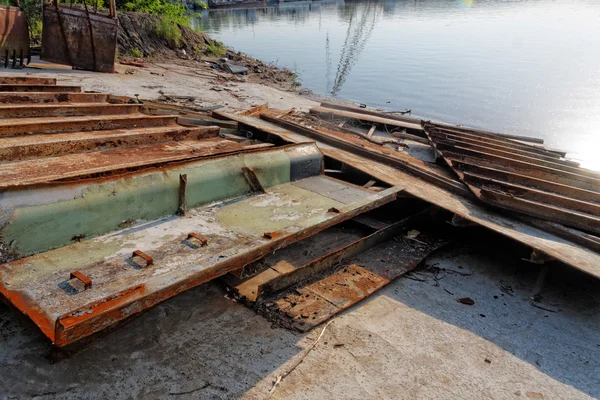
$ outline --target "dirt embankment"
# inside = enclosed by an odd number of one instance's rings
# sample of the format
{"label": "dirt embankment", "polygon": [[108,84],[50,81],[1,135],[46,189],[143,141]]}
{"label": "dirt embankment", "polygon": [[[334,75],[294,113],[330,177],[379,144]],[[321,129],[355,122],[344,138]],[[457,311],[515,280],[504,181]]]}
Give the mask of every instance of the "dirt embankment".
{"label": "dirt embankment", "polygon": [[230,62],[249,68],[246,80],[286,89],[296,89],[300,86],[296,79],[294,72],[286,68],[279,68],[230,49],[224,48],[222,54],[214,54],[214,49],[222,48],[220,43],[211,38],[207,34],[197,32],[185,26],[177,26],[181,33],[180,39],[175,42],[156,32],[161,20],[158,16],[140,13],[129,12],[118,14],[120,26],[118,37],[118,50],[120,59],[144,58],[146,61],[169,62],[191,66],[212,62],[215,68],[219,58],[227,58]]}

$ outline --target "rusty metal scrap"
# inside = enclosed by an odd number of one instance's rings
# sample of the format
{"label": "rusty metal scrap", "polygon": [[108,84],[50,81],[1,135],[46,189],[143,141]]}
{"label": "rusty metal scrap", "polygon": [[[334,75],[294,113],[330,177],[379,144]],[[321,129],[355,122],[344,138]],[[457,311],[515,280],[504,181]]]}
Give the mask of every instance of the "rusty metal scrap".
{"label": "rusty metal scrap", "polygon": [[76,7],[70,7],[65,4],[58,4],[57,0],[44,3],[43,12],[43,22],[41,60],[70,65],[76,68],[101,72],[114,72],[114,67],[118,28],[118,21],[115,10],[114,0],[110,0],[109,16],[99,12],[91,12],[84,2],[84,8]]}
{"label": "rusty metal scrap", "polygon": [[462,128],[456,129],[424,121],[423,127],[435,148],[457,175],[479,199],[489,204],[597,234],[600,234],[600,174],[580,167],[575,163],[563,159],[549,151],[507,139],[485,135]]}
{"label": "rusty metal scrap", "polygon": [[[547,254],[553,258],[593,276],[600,277],[600,261],[599,240],[576,230],[567,228],[559,224],[547,225],[551,222],[531,218],[526,221],[522,217],[499,212],[479,204],[473,195],[471,199],[438,189],[435,185],[388,165],[365,158],[317,141],[318,146],[324,154],[349,169],[356,170],[373,177],[379,182],[403,187],[406,194],[419,198],[451,212],[472,223],[482,226]],[[228,118],[238,122],[242,131],[263,132],[265,138],[274,142],[279,141],[295,143],[310,141],[310,138],[259,119],[217,112],[212,112],[222,118]],[[564,153],[545,149],[535,146],[530,150],[559,159]],[[520,148],[524,144],[511,140],[509,143]],[[497,137],[492,139],[503,145],[507,143]],[[452,129],[462,132],[462,128],[452,127]]]}
{"label": "rusty metal scrap", "polygon": [[26,16],[19,6],[19,1],[17,0],[16,6],[6,6],[0,5],[0,56],[1,66],[6,68],[10,67],[14,68],[23,67],[30,62],[31,58],[30,49],[29,30]]}

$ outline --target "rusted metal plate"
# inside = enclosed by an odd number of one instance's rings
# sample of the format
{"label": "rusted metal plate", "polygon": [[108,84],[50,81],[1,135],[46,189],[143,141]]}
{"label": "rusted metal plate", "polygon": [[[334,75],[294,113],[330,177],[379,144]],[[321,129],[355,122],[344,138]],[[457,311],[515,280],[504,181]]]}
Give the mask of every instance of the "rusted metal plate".
{"label": "rusted metal plate", "polygon": [[31,58],[30,54],[29,31],[26,17],[24,12],[18,7],[0,5],[0,59],[3,67],[20,67],[29,62]]}
{"label": "rusted metal plate", "polygon": [[[593,276],[600,278],[600,253],[582,244],[590,241],[578,239],[579,233],[565,234],[563,229],[545,229],[522,220],[490,209],[462,196],[458,196],[399,170],[384,164],[334,148],[328,144],[317,141],[317,145],[326,156],[343,163],[350,167],[372,176],[378,180],[387,184],[403,187],[405,192],[416,197],[454,213],[467,220],[503,235],[545,253],[553,258]],[[253,124],[251,117],[231,116],[233,120],[263,128],[271,135],[292,143],[311,141],[311,139],[282,128],[273,129],[273,125],[261,121]]]}
{"label": "rusted metal plate", "polygon": [[118,28],[118,19],[114,16],[107,16],[91,12],[86,9],[79,8],[53,2],[44,3],[43,16],[42,45],[40,59],[61,64],[71,65],[75,68],[101,72],[113,72],[116,48]]}
{"label": "rusted metal plate", "polygon": [[[488,148],[485,144],[476,144],[454,137],[446,127],[424,121],[424,129],[435,148],[457,175],[479,199],[489,204],[535,217],[591,232],[596,234],[600,233],[600,173],[584,169],[564,161],[535,153],[532,146],[520,145],[522,150],[528,150],[528,154]],[[534,182],[534,187],[527,187],[527,179]],[[475,174],[470,166],[480,167]],[[466,135],[477,136],[462,129]],[[466,172],[460,167],[467,165]],[[505,176],[511,177],[504,181]],[[535,184],[542,181],[543,185]]]}
{"label": "rusted metal plate", "polygon": [[142,114],[127,114],[122,115],[79,116],[65,117],[16,118],[12,118],[0,119],[0,138],[5,137],[10,137],[27,135],[32,134],[44,134],[89,131],[100,130],[112,130],[134,128],[156,127],[161,126],[176,126],[177,116],[150,116]]}
{"label": "rusted metal plate", "polygon": [[56,78],[49,78],[29,76],[0,76],[0,84],[13,84],[36,85],[56,85],[57,81]]}
{"label": "rusted metal plate", "polygon": [[130,129],[110,130],[84,132],[62,133],[47,135],[34,135],[0,138],[0,162],[17,161],[40,157],[47,157],[98,150],[103,150],[120,147],[128,147],[167,142],[174,142],[205,139],[217,137],[219,133],[219,127],[205,127],[189,128],[174,126],[165,127],[135,128]]}
{"label": "rusted metal plate", "polygon": [[[264,295],[264,285],[273,288],[276,282],[282,282],[281,277],[286,283],[285,288],[297,284],[302,280],[306,278],[306,274],[293,274],[297,270],[306,271],[313,275],[320,273],[324,269],[317,271],[313,264],[324,264],[323,260],[332,258],[331,254],[341,248],[345,248],[366,236],[363,230],[351,229],[349,224],[332,227],[300,242],[291,245],[266,257],[259,262],[249,266],[247,270],[241,272],[235,271],[222,278],[235,297],[245,303],[255,303],[258,297]],[[295,186],[302,187],[312,187],[315,185],[305,185],[309,182],[321,177],[314,177],[311,179],[307,179],[295,182]],[[282,289],[283,285],[278,285],[278,290]],[[291,279],[292,276],[300,279]],[[275,292],[272,288],[269,293]]]}
{"label": "rusted metal plate", "polygon": [[[184,291],[256,260],[276,250],[287,246],[360,214],[395,200],[398,189],[394,188],[367,196],[359,202],[344,205],[291,184],[282,184],[269,189],[267,193],[239,199],[190,211],[185,218],[170,218],[47,252],[0,266],[0,292],[35,323],[50,340],[58,346],[64,346],[90,335]],[[86,290],[74,293],[68,282],[72,270],[77,270],[93,281],[93,285]],[[131,259],[131,248],[140,250],[154,260],[151,265],[140,268]],[[188,246],[186,239],[190,229],[207,238],[208,246]],[[273,238],[263,238],[260,228],[266,221],[275,228]],[[341,214],[333,214],[326,211],[331,206],[338,206]],[[294,219],[280,219],[278,215],[291,215]],[[264,204],[277,204],[277,207],[265,207]]]}
{"label": "rusted metal plate", "polygon": [[45,92],[68,93],[77,93],[81,92],[81,87],[77,86],[55,85],[39,85],[17,84],[0,84],[0,92]]}
{"label": "rusted metal plate", "polygon": [[356,256],[365,251],[408,230],[407,227],[416,223],[418,219],[422,219],[428,214],[424,213],[420,213],[389,225],[371,234],[335,249],[328,253],[290,271],[275,276],[261,284],[257,291],[258,295],[265,298],[271,297],[277,293],[323,274],[342,262]]}
{"label": "rusted metal plate", "polygon": [[22,103],[31,104],[65,103],[104,103],[108,101],[110,95],[103,93],[62,93],[40,92],[10,92],[6,93],[0,93],[0,103],[9,104],[24,104]]}
{"label": "rusted metal plate", "polygon": [[201,141],[189,140],[170,143],[163,143],[126,148],[117,148],[108,150],[80,153],[21,161],[11,162],[0,164],[0,188],[19,187],[62,180],[79,179],[95,175],[153,166],[175,161],[180,161],[216,155],[242,151],[245,147],[236,142],[218,138],[211,138]]}
{"label": "rusted metal plate", "polygon": [[0,118],[26,118],[45,117],[68,116],[103,115],[118,115],[139,113],[141,107],[136,104],[118,104],[96,103],[70,103],[66,104],[45,104],[41,105],[33,104],[28,104],[8,105],[0,104]]}
{"label": "rusted metal plate", "polygon": [[[450,231],[426,218],[416,218],[397,223],[394,227],[362,241],[365,246],[359,245],[347,254],[348,259],[337,259],[339,263],[334,271],[324,276],[316,270],[303,276],[307,283],[301,284],[289,291],[280,293],[267,291],[270,295],[261,296],[257,305],[260,312],[285,326],[305,332],[309,330],[374,293],[392,280],[415,268],[427,256],[448,242],[451,237]],[[406,231],[419,228],[421,231],[415,239],[406,237]],[[262,285],[263,288],[273,282],[282,280],[282,275]],[[377,245],[395,236],[396,240]],[[282,289],[290,286],[281,286]]]}

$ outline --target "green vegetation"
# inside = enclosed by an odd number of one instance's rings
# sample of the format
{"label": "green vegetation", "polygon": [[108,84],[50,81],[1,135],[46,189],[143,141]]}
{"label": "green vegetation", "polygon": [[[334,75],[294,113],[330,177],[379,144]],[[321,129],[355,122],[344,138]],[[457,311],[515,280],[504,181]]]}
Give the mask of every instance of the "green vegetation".
{"label": "green vegetation", "polygon": [[130,52],[132,57],[136,58],[140,58],[144,56],[143,55],[142,51],[136,48],[132,48]]}
{"label": "green vegetation", "polygon": [[227,51],[222,42],[216,41],[215,40],[213,44],[208,45],[206,49],[208,53],[218,58],[219,58],[226,54]]}
{"label": "green vegetation", "polygon": [[295,65],[294,63],[294,68],[291,72],[289,77],[291,81],[291,89],[295,89],[301,86],[302,86],[301,79],[301,74],[297,69],[296,63]]}
{"label": "green vegetation", "polygon": [[[189,11],[184,4],[175,0],[116,0],[117,11],[128,11],[145,13],[160,16],[160,21],[155,29],[157,34],[169,41],[174,45],[180,45],[181,35],[179,25],[189,27],[191,20]],[[21,0],[20,4],[28,19],[31,38],[34,42],[41,40],[42,26],[43,0]],[[108,0],[86,0],[88,8],[101,8],[108,5]],[[58,0],[62,3],[67,3],[84,4],[84,0]],[[207,8],[207,4],[200,0],[196,0],[197,4],[203,8]],[[0,0],[0,4],[13,4],[13,0]]]}

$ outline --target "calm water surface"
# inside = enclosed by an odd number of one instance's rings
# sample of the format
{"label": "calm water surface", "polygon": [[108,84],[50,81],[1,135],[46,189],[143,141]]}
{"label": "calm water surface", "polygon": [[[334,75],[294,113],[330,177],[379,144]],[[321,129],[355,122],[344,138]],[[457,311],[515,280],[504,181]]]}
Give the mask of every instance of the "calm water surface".
{"label": "calm water surface", "polygon": [[265,61],[299,71],[303,86],[315,92],[390,110],[411,109],[415,115],[496,131],[543,137],[548,145],[563,148],[589,168],[600,169],[600,107],[600,1],[586,0],[495,1],[491,0],[326,1],[294,2],[256,9],[206,11],[201,19],[204,30],[227,45]]}

